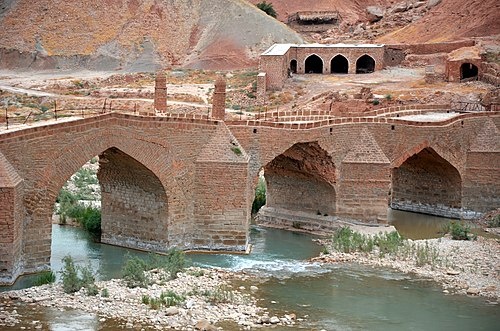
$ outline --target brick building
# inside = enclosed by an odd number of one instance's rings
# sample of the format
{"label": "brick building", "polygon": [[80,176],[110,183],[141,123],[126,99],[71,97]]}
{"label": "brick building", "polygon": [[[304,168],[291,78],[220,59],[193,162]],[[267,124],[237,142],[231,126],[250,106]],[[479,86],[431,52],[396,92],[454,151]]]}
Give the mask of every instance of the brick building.
{"label": "brick building", "polygon": [[366,44],[302,44],[298,45],[294,44],[275,44],[261,54],[259,68],[260,72],[266,73],[266,88],[272,90],[281,89],[287,77],[292,73],[305,74],[313,73],[320,74],[342,74],[369,73],[384,68],[384,63],[385,49],[384,45]]}

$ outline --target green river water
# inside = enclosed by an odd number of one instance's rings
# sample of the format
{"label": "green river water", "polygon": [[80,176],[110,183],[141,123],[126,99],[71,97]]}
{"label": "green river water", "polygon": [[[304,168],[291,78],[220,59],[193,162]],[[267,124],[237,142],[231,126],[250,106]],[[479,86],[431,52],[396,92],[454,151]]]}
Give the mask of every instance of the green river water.
{"label": "green river water", "polygon": [[[354,264],[341,264],[324,267],[304,261],[309,258],[318,255],[322,248],[312,242],[312,236],[273,229],[253,227],[251,233],[252,251],[250,255],[225,255],[189,254],[193,264],[205,267],[217,266],[234,270],[241,270],[259,275],[256,281],[244,285],[257,285],[259,289],[256,294],[260,304],[281,316],[285,311],[295,313],[306,320],[293,327],[275,327],[275,331],[293,329],[312,330],[500,330],[500,307],[489,304],[482,298],[443,294],[440,287],[432,282],[384,269],[367,267]],[[67,226],[53,225],[51,266],[53,270],[60,270],[62,266],[61,259],[67,254],[71,254],[77,263],[90,263],[102,279],[118,277],[125,254],[145,254],[140,252],[92,242],[81,229]],[[97,316],[78,311],[63,311],[31,305],[19,304],[16,308],[23,317],[21,324],[9,330],[19,330],[20,326],[30,327],[31,320],[40,320],[48,330],[119,330],[121,323],[111,320],[100,323]],[[434,237],[447,220],[424,215],[393,211],[388,217],[403,235],[417,239]],[[22,277],[14,286],[1,288],[5,290],[26,287],[31,281],[30,277]],[[224,328],[237,331],[237,327],[228,326]]]}

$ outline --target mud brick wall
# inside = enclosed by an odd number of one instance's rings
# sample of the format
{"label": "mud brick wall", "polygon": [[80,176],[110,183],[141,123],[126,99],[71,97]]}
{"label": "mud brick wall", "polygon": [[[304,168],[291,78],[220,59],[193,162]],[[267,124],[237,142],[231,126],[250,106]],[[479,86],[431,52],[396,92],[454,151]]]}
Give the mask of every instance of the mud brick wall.
{"label": "mud brick wall", "polygon": [[446,79],[450,82],[460,82],[461,78],[461,67],[463,64],[470,63],[474,65],[478,68],[478,77],[481,77],[482,73],[482,64],[481,60],[469,59],[471,60],[453,61],[446,61],[445,74]]}
{"label": "mud brick wall", "polygon": [[386,44],[386,48],[396,48],[403,49],[408,54],[426,54],[445,53],[449,53],[457,49],[464,47],[470,47],[475,45],[475,40],[461,40],[459,41],[444,42],[434,43],[428,43],[406,44]]}

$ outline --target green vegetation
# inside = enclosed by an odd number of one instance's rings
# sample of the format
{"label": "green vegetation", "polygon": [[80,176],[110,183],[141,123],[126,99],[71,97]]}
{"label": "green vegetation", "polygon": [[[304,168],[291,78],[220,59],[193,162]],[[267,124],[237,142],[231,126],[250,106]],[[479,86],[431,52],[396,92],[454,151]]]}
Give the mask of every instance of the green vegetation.
{"label": "green vegetation", "polygon": [[372,102],[373,105],[379,105],[380,103],[381,102],[377,99],[374,99]]}
{"label": "green vegetation", "polygon": [[260,209],[262,207],[266,204],[266,185],[264,177],[259,177],[258,183],[255,192],[255,196],[254,200],[252,204],[252,214],[256,214]]}
{"label": "green vegetation", "polygon": [[262,2],[258,3],[257,2],[256,6],[263,11],[268,15],[274,18],[278,17],[277,16],[277,14],[272,4],[273,3],[268,3],[265,1]]}
{"label": "green vegetation", "polygon": [[491,228],[500,227],[500,215],[496,215],[487,221],[487,227]]}
{"label": "green vegetation", "polygon": [[[72,178],[74,184],[76,188],[75,192],[70,191],[67,187],[67,185],[61,189],[56,200],[59,204],[59,208],[57,212],[60,216],[60,224],[66,224],[67,218],[71,218],[78,222],[81,226],[96,238],[100,238],[101,232],[101,213],[99,209],[91,206],[82,205],[81,200],[94,201],[96,198],[96,193],[92,186],[99,183],[98,182],[95,171],[91,169],[81,168]],[[92,163],[95,163],[94,158]]]}
{"label": "green vegetation", "polygon": [[143,295],[141,300],[144,305],[149,305],[151,309],[159,310],[162,306],[168,307],[180,305],[181,303],[185,301],[185,297],[174,292],[170,290],[166,292],[162,292],[158,298],[151,297],[148,295]]}
{"label": "green vegetation", "polygon": [[332,238],[332,244],[333,248],[340,252],[349,253],[358,251],[365,252],[371,252],[373,248],[374,241],[371,237],[355,232],[351,229],[346,226],[341,228],[335,232]]}
{"label": "green vegetation", "polygon": [[109,296],[109,290],[107,288],[103,288],[101,292],[101,297],[106,298],[110,297]]}
{"label": "green vegetation", "polygon": [[232,148],[231,146],[231,151],[232,151],[237,155],[239,156],[242,155],[242,152],[240,148],[235,146],[233,146]]}
{"label": "green vegetation", "polygon": [[40,273],[37,277],[34,282],[34,286],[39,286],[47,284],[54,283],[56,279],[56,276],[54,272],[52,271],[47,271]]}
{"label": "green vegetation", "polygon": [[79,291],[83,286],[86,290],[86,293],[93,296],[98,294],[98,289],[95,283],[95,277],[90,266],[84,267],[80,266],[76,266],[73,259],[70,255],[66,255],[62,260],[64,264],[63,270],[61,272],[61,276],[63,284],[63,289],[65,293],[73,293]]}
{"label": "green vegetation", "polygon": [[474,238],[475,237],[470,234],[470,226],[465,224],[464,222],[460,222],[452,221],[446,225],[443,229],[444,233],[450,233],[453,240],[470,240]]}
{"label": "green vegetation", "polygon": [[359,252],[371,252],[375,246],[378,246],[380,255],[396,253],[403,244],[403,238],[395,231],[388,233],[381,233],[372,237],[372,236],[360,234],[345,226],[336,231],[332,238],[332,247],[338,251],[346,253]]}
{"label": "green vegetation", "polygon": [[150,281],[144,272],[154,269],[162,269],[167,274],[169,279],[173,279],[177,278],[177,274],[183,270],[186,264],[185,253],[177,249],[171,249],[164,255],[150,253],[147,260],[136,257],[127,256],[127,257],[122,268],[122,276],[127,286],[131,288],[138,287],[145,287],[149,285]]}
{"label": "green vegetation", "polygon": [[209,302],[214,303],[230,303],[234,301],[234,294],[231,289],[226,285],[224,284],[217,287],[212,291],[206,291],[204,294]]}

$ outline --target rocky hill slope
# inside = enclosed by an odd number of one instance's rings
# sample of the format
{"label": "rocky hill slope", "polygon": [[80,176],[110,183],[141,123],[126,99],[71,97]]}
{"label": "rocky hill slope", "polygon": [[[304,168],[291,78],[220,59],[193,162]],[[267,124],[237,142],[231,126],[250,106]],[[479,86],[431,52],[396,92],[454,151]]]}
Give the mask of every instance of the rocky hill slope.
{"label": "rocky hill slope", "polygon": [[409,43],[432,42],[437,42],[460,39],[466,37],[478,37],[500,35],[500,2],[496,0],[429,0],[427,8],[430,2],[438,3],[428,10],[422,18],[411,23],[404,27],[379,38],[378,41],[383,42],[402,42]]}
{"label": "rocky hill slope", "polygon": [[212,69],[239,68],[256,64],[256,56],[274,42],[301,42],[300,36],[244,0],[141,0],[87,0],[77,1],[55,0],[6,0],[0,2],[0,67],[41,69],[82,67],[90,69],[123,69],[131,71],[146,71],[164,67],[179,66]]}

